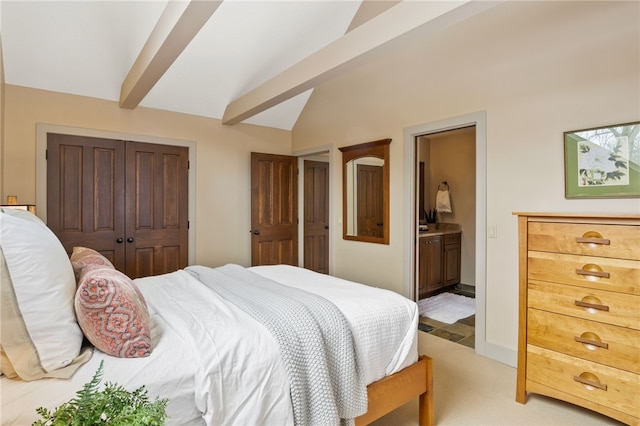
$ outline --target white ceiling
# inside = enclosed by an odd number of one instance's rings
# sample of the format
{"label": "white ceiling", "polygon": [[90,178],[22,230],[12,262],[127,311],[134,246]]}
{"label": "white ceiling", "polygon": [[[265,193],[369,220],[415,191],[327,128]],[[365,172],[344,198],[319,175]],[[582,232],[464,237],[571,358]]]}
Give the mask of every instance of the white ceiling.
{"label": "white ceiling", "polygon": [[[221,119],[230,103],[323,48],[338,40],[346,33],[360,6],[360,0],[341,0],[251,1],[225,0],[174,62],[140,102],[141,106]],[[120,101],[122,84],[162,14],[168,2],[155,0],[53,1],[0,0],[0,26],[6,83],[115,101]],[[245,120],[249,123],[291,130],[311,93],[310,89]]]}
{"label": "white ceiling", "polygon": [[[143,106],[221,119],[228,103],[343,35],[348,27],[359,5],[359,1],[257,1],[247,2],[226,0],[218,9],[175,62],[141,102]],[[166,5],[167,1],[12,1],[3,0],[0,4],[2,38],[6,83],[10,84],[118,101],[122,83]],[[245,121],[245,122],[291,130],[309,95],[308,91]]]}

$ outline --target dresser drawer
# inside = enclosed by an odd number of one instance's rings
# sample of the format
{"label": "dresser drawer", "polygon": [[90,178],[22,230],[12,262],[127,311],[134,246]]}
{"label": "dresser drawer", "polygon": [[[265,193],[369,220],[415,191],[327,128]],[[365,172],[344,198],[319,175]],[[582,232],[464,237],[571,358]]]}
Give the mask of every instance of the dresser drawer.
{"label": "dresser drawer", "polygon": [[568,223],[528,222],[528,250],[584,255],[589,256],[640,260],[640,227],[629,225],[614,225],[579,223]]}
{"label": "dresser drawer", "polygon": [[533,309],[528,309],[528,343],[613,367],[640,374],[640,331],[571,317]]}
{"label": "dresser drawer", "polygon": [[640,295],[640,261],[574,255],[535,251],[528,251],[528,279],[567,284],[604,290]]}
{"label": "dresser drawer", "polygon": [[552,283],[529,280],[527,306],[529,307],[585,319],[640,330],[640,296]]}
{"label": "dresser drawer", "polygon": [[616,409],[631,416],[640,417],[640,375],[569,356],[528,344],[527,355],[527,381],[533,381],[592,402]]}

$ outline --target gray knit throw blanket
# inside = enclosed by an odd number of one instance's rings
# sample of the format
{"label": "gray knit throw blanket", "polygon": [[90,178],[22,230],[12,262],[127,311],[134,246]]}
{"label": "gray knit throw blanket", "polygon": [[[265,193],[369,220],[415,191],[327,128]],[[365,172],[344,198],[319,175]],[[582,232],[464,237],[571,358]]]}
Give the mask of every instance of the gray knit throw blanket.
{"label": "gray knit throw blanket", "polygon": [[215,269],[199,266],[185,268],[222,297],[237,306],[262,324],[271,332],[278,344],[290,384],[290,390],[295,424],[299,426],[350,424],[354,418],[367,412],[367,395],[366,384],[358,362],[352,333],[341,311],[332,303],[324,298],[308,292],[281,284],[261,276],[238,265],[229,264]]}

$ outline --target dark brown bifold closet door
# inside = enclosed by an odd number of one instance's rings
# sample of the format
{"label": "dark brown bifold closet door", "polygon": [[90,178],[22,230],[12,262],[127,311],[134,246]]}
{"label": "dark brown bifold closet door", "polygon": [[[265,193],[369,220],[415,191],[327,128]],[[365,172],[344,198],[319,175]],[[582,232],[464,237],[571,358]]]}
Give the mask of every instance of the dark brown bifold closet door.
{"label": "dark brown bifold closet door", "polygon": [[75,246],[90,247],[106,256],[116,268],[133,278],[170,272],[187,266],[188,258],[188,148],[69,135],[47,134],[47,224],[62,242],[69,254]]}

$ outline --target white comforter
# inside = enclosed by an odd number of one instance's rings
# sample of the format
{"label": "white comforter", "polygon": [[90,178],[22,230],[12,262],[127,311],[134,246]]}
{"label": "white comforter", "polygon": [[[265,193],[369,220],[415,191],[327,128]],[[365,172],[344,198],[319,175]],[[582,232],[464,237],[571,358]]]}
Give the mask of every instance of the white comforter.
{"label": "white comforter", "polygon": [[343,313],[350,325],[353,333],[359,358],[363,363],[366,382],[369,384],[383,377],[394,373],[416,362],[418,358],[417,349],[417,328],[419,320],[419,314],[416,303],[394,292],[365,285],[323,274],[316,273],[307,269],[284,265],[250,267],[248,269],[272,280],[322,296],[335,304]]}
{"label": "white comforter", "polygon": [[[217,424],[243,425],[250,424],[293,424],[293,419],[286,373],[282,364],[276,342],[265,329],[246,314],[223,300],[185,270],[168,274],[134,280],[146,298],[154,324],[152,331],[154,350],[148,358],[124,359],[111,357],[96,350],[92,358],[70,380],[50,379],[28,382],[2,378],[0,385],[2,405],[0,421],[2,425],[28,425],[37,418],[35,409],[41,405],[52,409],[75,396],[75,392],[91,379],[101,360],[105,360],[103,382],[114,382],[132,390],[144,384],[152,397],[168,398],[169,423],[178,425]],[[359,357],[363,362],[367,384],[417,361],[417,332],[418,312],[416,304],[395,293],[338,279],[299,268],[278,265],[250,268],[255,272],[279,282],[325,296],[341,309],[352,328]]]}

